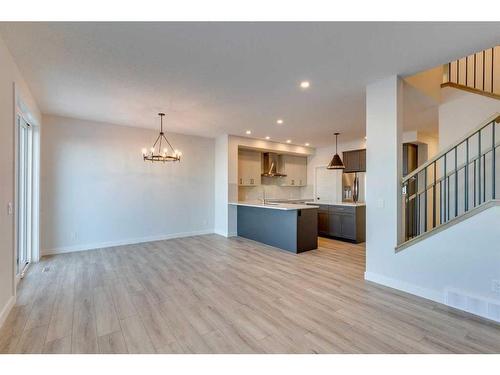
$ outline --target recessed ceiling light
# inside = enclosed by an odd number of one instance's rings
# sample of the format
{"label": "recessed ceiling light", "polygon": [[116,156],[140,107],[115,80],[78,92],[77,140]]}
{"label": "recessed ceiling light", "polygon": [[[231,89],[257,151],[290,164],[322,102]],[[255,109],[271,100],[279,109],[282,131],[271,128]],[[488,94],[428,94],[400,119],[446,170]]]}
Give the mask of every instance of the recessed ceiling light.
{"label": "recessed ceiling light", "polygon": [[300,83],[300,87],[304,89],[306,89],[310,87],[310,82],[308,81],[303,81]]}
{"label": "recessed ceiling light", "polygon": [[268,136],[266,136],[265,139],[268,140],[271,138]]}
{"label": "recessed ceiling light", "polygon": [[291,143],[291,140],[289,139],[285,141],[287,142],[285,143]]}
{"label": "recessed ceiling light", "polygon": [[251,133],[250,129],[249,131],[248,129],[246,132],[247,135],[250,135]]}
{"label": "recessed ceiling light", "polygon": [[283,119],[279,119],[275,122],[278,124],[283,124],[284,123]]}
{"label": "recessed ceiling light", "polygon": [[310,143],[306,142],[305,145],[306,146],[310,146]]}

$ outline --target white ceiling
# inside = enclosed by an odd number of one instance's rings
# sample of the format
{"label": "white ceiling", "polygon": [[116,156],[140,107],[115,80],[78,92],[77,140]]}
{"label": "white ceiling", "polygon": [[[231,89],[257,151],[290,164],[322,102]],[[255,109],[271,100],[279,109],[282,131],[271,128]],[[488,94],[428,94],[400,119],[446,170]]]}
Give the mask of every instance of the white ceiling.
{"label": "white ceiling", "polygon": [[[34,93],[43,113],[60,115],[132,126],[155,128],[158,124],[156,112],[167,112],[167,131],[210,136],[226,133],[242,135],[250,128],[254,137],[271,136],[273,140],[282,141],[289,139],[298,144],[308,141],[313,147],[333,143],[333,131],[341,131],[345,140],[364,135],[364,90],[367,83],[392,74],[410,75],[496,44],[500,38],[500,23],[0,23],[0,32]],[[304,79],[311,81],[311,88],[304,92],[297,85]],[[280,126],[275,124],[276,118],[284,118],[285,124]]]}

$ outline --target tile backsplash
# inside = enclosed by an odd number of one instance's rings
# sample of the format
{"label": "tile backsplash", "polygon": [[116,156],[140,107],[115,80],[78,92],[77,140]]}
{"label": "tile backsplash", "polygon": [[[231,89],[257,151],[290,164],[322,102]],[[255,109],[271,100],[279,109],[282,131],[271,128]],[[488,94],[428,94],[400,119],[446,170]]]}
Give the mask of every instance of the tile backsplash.
{"label": "tile backsplash", "polygon": [[[279,186],[277,178],[264,178],[262,184],[254,187],[240,186],[238,188],[238,200],[242,201],[251,200],[262,199],[264,190],[267,199],[291,199],[312,198],[312,186],[299,187]],[[311,194],[308,194],[309,190]]]}

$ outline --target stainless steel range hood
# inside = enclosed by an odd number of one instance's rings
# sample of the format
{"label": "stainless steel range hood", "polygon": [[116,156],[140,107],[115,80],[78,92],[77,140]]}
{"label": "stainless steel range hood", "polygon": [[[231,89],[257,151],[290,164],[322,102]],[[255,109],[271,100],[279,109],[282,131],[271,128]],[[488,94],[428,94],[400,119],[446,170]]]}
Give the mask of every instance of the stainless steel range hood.
{"label": "stainless steel range hood", "polygon": [[280,172],[282,170],[281,165],[281,159],[278,154],[269,152],[263,154],[263,170],[261,175],[265,177],[284,177],[287,175]]}

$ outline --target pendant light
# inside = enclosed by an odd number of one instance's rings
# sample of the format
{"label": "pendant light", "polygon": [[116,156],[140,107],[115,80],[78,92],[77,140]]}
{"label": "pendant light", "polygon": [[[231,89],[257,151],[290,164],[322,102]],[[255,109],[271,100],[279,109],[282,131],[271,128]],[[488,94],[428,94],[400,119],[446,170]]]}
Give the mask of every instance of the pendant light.
{"label": "pendant light", "polygon": [[336,138],[336,152],[332,159],[327,167],[327,169],[345,169],[345,167],[340,157],[337,152],[338,148],[338,135],[341,133],[336,132],[334,134]]}
{"label": "pendant light", "polygon": [[[163,130],[163,117],[166,115],[163,113],[157,113],[160,117],[160,132],[149,152],[145,147],[142,151],[144,161],[158,162],[164,162],[171,161],[176,162],[180,161],[182,154],[180,151],[174,149],[168,140],[165,136]],[[164,147],[162,150],[162,142],[164,142]]]}

